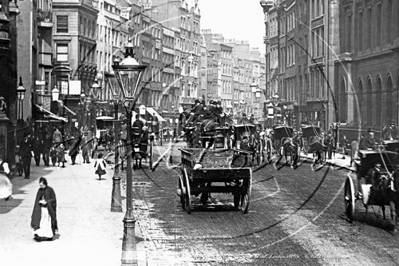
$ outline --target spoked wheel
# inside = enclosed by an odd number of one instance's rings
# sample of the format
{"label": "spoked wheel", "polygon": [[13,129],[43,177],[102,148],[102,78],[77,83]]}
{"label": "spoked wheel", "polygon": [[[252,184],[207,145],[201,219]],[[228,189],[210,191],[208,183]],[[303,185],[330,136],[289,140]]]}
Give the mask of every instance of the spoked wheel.
{"label": "spoked wheel", "polygon": [[352,223],[354,218],[355,204],[355,196],[354,187],[352,179],[348,176],[345,182],[344,198],[345,206],[345,213],[349,221]]}
{"label": "spoked wheel", "polygon": [[242,186],[241,189],[241,210],[244,214],[248,213],[250,201],[251,191],[251,179],[244,181]]}
{"label": "spoked wheel", "polygon": [[184,193],[185,201],[185,209],[188,214],[192,213],[191,212],[191,196],[190,183],[188,177],[187,171],[184,167],[183,172],[183,176],[182,176],[184,184],[185,190],[185,195]]}
{"label": "spoked wheel", "polygon": [[179,190],[178,194],[180,198],[180,200],[181,206],[184,211],[185,208],[185,196],[186,190],[184,185],[183,176],[184,178],[183,169],[182,171],[182,176],[179,176]]}
{"label": "spoked wheel", "polygon": [[153,141],[150,141],[149,154],[149,167],[152,172],[153,169],[153,161],[154,163],[153,156]]}
{"label": "spoked wheel", "polygon": [[241,195],[240,190],[237,191],[233,193],[234,208],[238,209],[240,207],[239,202],[240,204],[240,199]]}

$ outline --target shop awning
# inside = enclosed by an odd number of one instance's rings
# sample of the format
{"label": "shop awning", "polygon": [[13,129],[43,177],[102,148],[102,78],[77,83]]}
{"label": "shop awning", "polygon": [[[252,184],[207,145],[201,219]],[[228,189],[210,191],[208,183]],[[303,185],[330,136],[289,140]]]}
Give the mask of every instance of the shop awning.
{"label": "shop awning", "polygon": [[109,116],[100,116],[95,119],[99,120],[113,120],[116,118]]}
{"label": "shop awning", "polygon": [[147,109],[147,113],[148,111],[151,115],[155,115],[157,118],[159,122],[165,122],[167,121],[152,108],[150,107],[145,108]]}
{"label": "shop awning", "polygon": [[63,117],[58,116],[46,109],[39,105],[35,104],[36,107],[42,112],[46,113],[48,116],[48,117],[58,120],[65,122],[68,122],[68,119]]}

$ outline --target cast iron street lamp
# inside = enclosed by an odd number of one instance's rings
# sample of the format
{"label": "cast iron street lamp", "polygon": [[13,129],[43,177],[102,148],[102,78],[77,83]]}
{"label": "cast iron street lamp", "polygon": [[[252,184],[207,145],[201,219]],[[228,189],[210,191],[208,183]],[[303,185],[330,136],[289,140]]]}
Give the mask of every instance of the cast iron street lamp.
{"label": "cast iron street lamp", "polygon": [[20,77],[20,80],[19,85],[17,89],[17,94],[19,102],[18,117],[18,119],[23,119],[23,102],[26,90],[23,86],[22,79],[22,77]]}
{"label": "cast iron street lamp", "polygon": [[132,117],[132,110],[134,110],[136,102],[141,91],[140,86],[139,87],[142,75],[147,66],[141,65],[134,58],[133,45],[130,39],[126,47],[125,57],[120,64],[117,60],[112,66],[123,96],[123,106],[125,107],[127,119],[127,163],[126,174],[127,172],[126,181],[126,213],[123,221],[124,223],[124,230],[122,250],[122,265],[137,265],[137,259],[135,237],[135,218],[133,214],[132,199],[132,153],[131,155],[132,147],[131,133]]}
{"label": "cast iron street lamp", "polygon": [[114,170],[112,191],[111,206],[111,212],[122,212],[121,195],[120,180],[121,180],[119,172],[119,146],[118,148],[119,142],[119,136],[120,128],[119,130],[118,112],[118,108],[120,101],[119,97],[120,97],[118,93],[114,92],[112,102],[114,106],[114,139],[115,143],[114,160]]}

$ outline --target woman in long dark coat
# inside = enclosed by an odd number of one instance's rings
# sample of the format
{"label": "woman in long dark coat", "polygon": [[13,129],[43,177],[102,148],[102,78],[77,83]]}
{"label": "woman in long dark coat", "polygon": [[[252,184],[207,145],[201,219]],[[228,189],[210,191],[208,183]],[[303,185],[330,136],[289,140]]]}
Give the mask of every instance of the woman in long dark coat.
{"label": "woman in long dark coat", "polygon": [[34,231],[34,239],[38,241],[47,240],[52,240],[55,234],[58,229],[56,214],[56,196],[54,190],[48,186],[47,180],[43,176],[39,180],[39,185],[40,187],[37,193],[34,205],[34,207],[31,219],[31,226]]}
{"label": "woman in long dark coat", "polygon": [[79,152],[79,147],[81,143],[82,137],[78,134],[76,134],[75,138],[74,138],[70,147],[69,156],[71,157],[72,165],[75,165],[76,163],[76,158]]}

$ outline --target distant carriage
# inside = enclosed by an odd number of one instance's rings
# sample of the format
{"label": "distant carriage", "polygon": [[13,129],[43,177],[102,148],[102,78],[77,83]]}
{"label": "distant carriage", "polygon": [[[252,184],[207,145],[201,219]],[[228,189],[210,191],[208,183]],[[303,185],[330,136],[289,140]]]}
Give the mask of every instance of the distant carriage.
{"label": "distant carriage", "polygon": [[276,150],[279,157],[277,163],[280,161],[283,156],[285,157],[287,162],[292,166],[295,165],[299,156],[298,149],[299,143],[294,142],[294,130],[292,127],[284,125],[274,126],[274,145]]}
{"label": "distant carriage", "polygon": [[152,169],[154,160],[153,157],[153,146],[154,136],[149,134],[145,136],[143,130],[138,129],[140,128],[133,127],[132,130],[132,159],[134,160],[133,165],[133,170],[142,168],[142,160],[148,158],[149,160],[149,168]]}
{"label": "distant carriage", "polygon": [[303,126],[302,129],[302,134],[303,132],[302,138],[303,148],[305,153],[313,153],[313,154],[315,158],[315,162],[320,163],[324,162],[323,141],[321,128],[316,126],[310,125],[312,126]]}
{"label": "distant carriage", "polygon": [[[258,163],[262,162],[262,156],[263,158],[262,149],[262,144],[256,136],[258,135],[257,129],[255,125],[250,123],[246,123],[242,124],[238,124],[233,126],[233,138],[232,147],[237,150],[237,152],[245,153],[251,155],[251,162],[256,161]],[[243,140],[244,138],[248,138],[248,142]]]}

